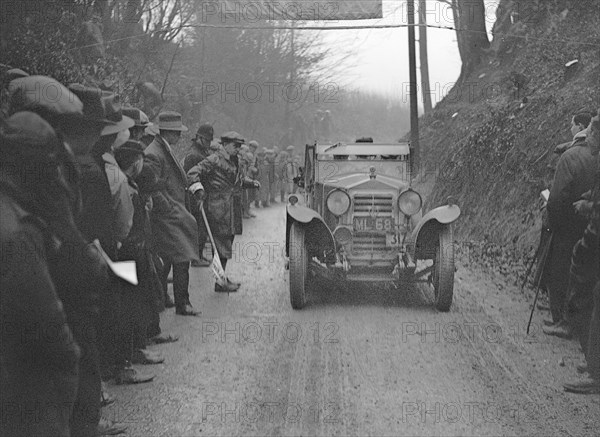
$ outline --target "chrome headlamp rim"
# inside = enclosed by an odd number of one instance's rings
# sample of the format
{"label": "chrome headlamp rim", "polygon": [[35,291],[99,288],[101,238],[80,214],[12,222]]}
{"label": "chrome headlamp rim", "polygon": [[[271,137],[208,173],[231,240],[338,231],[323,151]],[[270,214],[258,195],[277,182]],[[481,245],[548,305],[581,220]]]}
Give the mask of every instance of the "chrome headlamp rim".
{"label": "chrome headlamp rim", "polygon": [[[411,188],[409,188],[404,191],[398,196],[398,206],[400,210],[404,215],[408,216],[412,216],[418,213],[422,209],[423,203],[421,195],[417,192]],[[413,196],[416,195],[418,199],[419,203],[418,204],[418,208],[407,209],[405,204],[403,205],[402,199],[408,196]],[[408,201],[411,203],[413,202],[410,200]]]}
{"label": "chrome headlamp rim", "polygon": [[[329,212],[337,217],[338,217],[344,214],[350,209],[351,203],[351,198],[349,194],[344,190],[338,188],[333,190],[327,195],[326,201],[326,205]],[[330,205],[330,198],[331,200],[333,195],[337,195],[339,193],[343,194],[346,198],[347,200],[347,204],[342,212],[334,211],[333,211],[331,206]]]}

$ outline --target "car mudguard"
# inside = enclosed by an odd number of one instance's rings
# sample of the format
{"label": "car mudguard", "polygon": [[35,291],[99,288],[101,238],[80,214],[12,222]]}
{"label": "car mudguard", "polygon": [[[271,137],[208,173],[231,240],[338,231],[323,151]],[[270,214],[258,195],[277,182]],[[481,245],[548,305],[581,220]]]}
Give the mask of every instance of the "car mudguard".
{"label": "car mudguard", "polygon": [[430,259],[435,253],[438,242],[438,236],[439,232],[444,226],[448,226],[459,218],[461,211],[457,205],[444,205],[431,210],[423,216],[414,229],[409,240],[409,249],[413,259]]}
{"label": "car mudguard", "polygon": [[297,204],[293,205],[287,204],[286,219],[286,255],[289,256],[289,233],[292,223],[296,222],[306,229],[305,242],[323,262],[326,254],[334,254],[336,249],[335,240],[332,233],[320,215],[315,211],[303,205]]}

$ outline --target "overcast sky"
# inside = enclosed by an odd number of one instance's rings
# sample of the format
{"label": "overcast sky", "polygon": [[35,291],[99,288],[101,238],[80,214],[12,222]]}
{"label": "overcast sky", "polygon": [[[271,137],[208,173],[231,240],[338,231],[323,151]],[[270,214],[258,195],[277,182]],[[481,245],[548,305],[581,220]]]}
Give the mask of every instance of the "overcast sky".
{"label": "overcast sky", "polygon": [[[408,32],[406,28],[387,29],[329,30],[322,32],[325,43],[332,48],[343,47],[351,47],[356,56],[352,73],[348,78],[360,89],[373,91],[408,101]],[[429,67],[431,84],[434,94],[432,98],[435,103],[442,99],[459,75],[461,64],[454,30],[428,28]],[[383,0],[383,19],[350,21],[339,21],[331,25],[359,25],[394,24],[406,23],[406,2],[402,0]],[[444,26],[453,26],[452,13],[449,6],[436,0],[427,0],[427,20],[429,25]],[[499,0],[485,0],[487,25],[489,33],[495,19],[495,11]]]}

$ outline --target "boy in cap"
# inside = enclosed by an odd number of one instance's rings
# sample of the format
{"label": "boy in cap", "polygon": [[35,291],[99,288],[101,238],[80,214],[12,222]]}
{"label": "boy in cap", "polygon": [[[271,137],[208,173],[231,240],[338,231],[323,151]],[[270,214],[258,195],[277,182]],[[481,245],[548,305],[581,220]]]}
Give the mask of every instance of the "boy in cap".
{"label": "boy in cap", "polygon": [[[193,140],[190,153],[184,159],[183,164],[183,168],[186,173],[194,166],[209,156],[213,151],[210,147],[214,137],[214,130],[213,126],[207,123],[202,123],[198,129],[195,139]],[[205,225],[199,210],[199,206],[193,199],[191,209],[195,216],[198,227],[198,233],[199,261],[193,261],[191,265],[199,267],[207,267],[211,264],[203,255],[204,250],[208,236]]]}
{"label": "boy in cap", "polygon": [[148,241],[151,234],[149,213],[150,209],[150,194],[143,192],[142,187],[138,187],[137,180],[143,170],[144,156],[144,147],[139,141],[129,140],[115,150],[115,158],[127,178],[128,185],[134,208],[133,222],[131,230],[118,251],[118,260],[132,260],[136,262],[137,275],[139,282],[137,286],[123,284],[124,291],[123,296],[125,306],[131,308],[131,315],[126,326],[127,330],[130,334],[129,349],[133,350],[131,362],[141,364],[157,364],[163,362],[164,358],[160,354],[147,350],[147,333],[150,325],[157,314],[157,303],[156,282],[161,283],[155,271]]}
{"label": "boy in cap", "polygon": [[151,215],[152,226],[155,239],[156,251],[164,261],[165,265],[161,277],[165,294],[167,289],[167,279],[169,272],[173,267],[173,289],[175,301],[176,314],[186,316],[194,316],[199,313],[193,309],[189,299],[189,270],[190,262],[198,259],[197,249],[198,239],[197,225],[193,215],[186,209],[187,180],[185,172],[173,154],[171,147],[178,142],[183,131],[187,131],[187,127],[182,124],[181,114],[169,111],[160,113],[158,119],[158,127],[160,132],[146,150],[145,162],[147,166],[151,168],[161,184],[161,188],[153,197],[153,209]]}
{"label": "boy in cap", "polygon": [[[242,213],[241,190],[247,187],[259,188],[260,184],[256,181],[244,176],[239,162],[238,155],[240,149],[245,140],[238,132],[227,132],[221,136],[222,148],[193,167],[187,172],[189,188],[199,202],[205,202],[207,219],[212,232],[223,269],[225,269],[228,261],[232,255],[232,248],[234,237],[242,233]],[[228,279],[224,285],[215,282],[215,292],[236,292],[241,285]]]}

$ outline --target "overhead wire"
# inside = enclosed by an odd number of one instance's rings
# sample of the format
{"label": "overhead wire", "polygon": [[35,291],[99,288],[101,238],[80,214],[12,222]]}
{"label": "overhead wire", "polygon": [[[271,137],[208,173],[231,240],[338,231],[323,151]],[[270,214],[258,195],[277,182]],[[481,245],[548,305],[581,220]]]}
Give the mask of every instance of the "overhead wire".
{"label": "overhead wire", "polygon": [[[392,24],[336,26],[305,26],[297,27],[289,25],[261,25],[257,26],[227,25],[217,25],[206,23],[202,24],[187,24],[163,29],[153,30],[149,32],[137,35],[107,40],[104,43],[111,43],[148,36],[149,34],[164,33],[190,28],[234,29],[255,30],[313,30],[350,30],[373,29],[387,29],[411,27],[423,27],[447,30],[452,30],[457,32],[480,33],[485,32],[467,29],[458,29],[453,26],[447,26],[428,24],[421,24],[415,23],[414,25],[404,24]],[[493,36],[518,38],[536,41],[545,41],[549,43],[573,43],[579,45],[596,46],[600,46],[600,42],[596,43],[556,38],[536,37],[528,35],[500,32],[494,32]],[[93,47],[103,43],[94,43],[70,48],[69,50],[83,49]]]}

